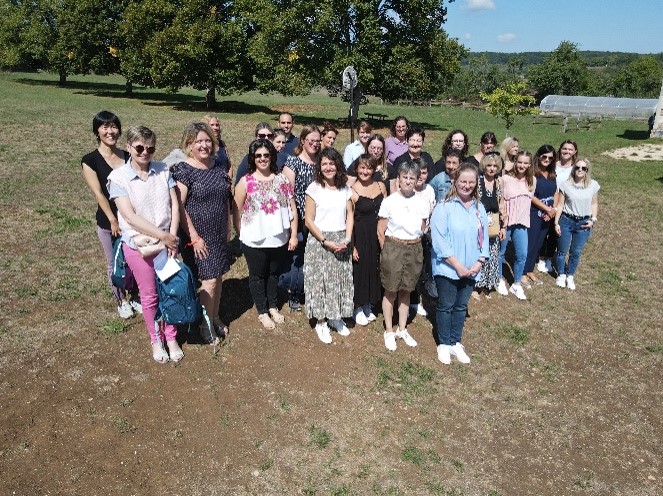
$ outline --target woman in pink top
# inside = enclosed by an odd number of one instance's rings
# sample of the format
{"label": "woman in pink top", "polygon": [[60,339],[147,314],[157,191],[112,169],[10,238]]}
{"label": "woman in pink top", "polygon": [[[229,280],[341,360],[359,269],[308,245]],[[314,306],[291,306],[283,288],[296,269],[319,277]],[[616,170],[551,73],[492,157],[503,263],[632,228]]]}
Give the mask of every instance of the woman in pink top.
{"label": "woman in pink top", "polygon": [[[501,274],[504,257],[509,240],[513,240],[515,251],[515,262],[513,268],[514,282],[508,290],[521,300],[527,300],[521,283],[528,249],[528,230],[530,226],[530,210],[536,183],[532,166],[532,154],[526,151],[519,151],[515,157],[513,170],[507,172],[501,179],[501,187],[505,209],[505,217],[504,226],[500,232],[501,244],[499,269]],[[502,276],[497,290],[500,295],[507,295],[506,284]]]}

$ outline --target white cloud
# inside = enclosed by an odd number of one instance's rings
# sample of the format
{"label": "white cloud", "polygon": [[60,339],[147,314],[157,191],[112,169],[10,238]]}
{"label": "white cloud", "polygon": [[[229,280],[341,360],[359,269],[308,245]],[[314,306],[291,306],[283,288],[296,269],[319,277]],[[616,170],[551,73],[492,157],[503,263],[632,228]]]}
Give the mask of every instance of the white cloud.
{"label": "white cloud", "polygon": [[462,38],[465,40],[467,40],[471,39],[471,34],[469,33],[465,33]]}
{"label": "white cloud", "polygon": [[495,4],[493,0],[466,0],[466,6],[468,10],[476,11],[481,10],[495,10]]}
{"label": "white cloud", "polygon": [[497,36],[497,41],[501,43],[509,43],[515,40],[517,37],[515,34],[511,33],[505,33]]}

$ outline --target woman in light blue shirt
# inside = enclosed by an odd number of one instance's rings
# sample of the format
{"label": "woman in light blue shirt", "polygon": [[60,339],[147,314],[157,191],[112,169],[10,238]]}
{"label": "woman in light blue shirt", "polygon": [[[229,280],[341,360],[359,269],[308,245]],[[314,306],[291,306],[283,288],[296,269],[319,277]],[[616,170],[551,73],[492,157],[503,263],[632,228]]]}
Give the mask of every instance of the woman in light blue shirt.
{"label": "woman in light blue shirt", "polygon": [[438,292],[438,301],[436,309],[436,326],[439,344],[437,348],[438,358],[443,364],[450,364],[452,354],[462,363],[469,363],[470,359],[464,350],[461,340],[469,299],[475,284],[475,279],[482,268],[489,255],[488,219],[485,209],[479,200],[478,185],[478,171],[474,166],[467,164],[460,167],[457,178],[445,201],[436,206],[431,219],[432,253],[432,268]]}

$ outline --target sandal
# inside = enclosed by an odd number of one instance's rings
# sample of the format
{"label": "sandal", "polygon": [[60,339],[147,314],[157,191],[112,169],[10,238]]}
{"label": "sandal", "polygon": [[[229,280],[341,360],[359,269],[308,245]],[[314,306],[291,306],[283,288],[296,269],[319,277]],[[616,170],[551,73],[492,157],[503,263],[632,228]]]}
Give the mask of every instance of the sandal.
{"label": "sandal", "polygon": [[269,308],[269,313],[272,319],[276,324],[280,324],[284,323],[285,319],[283,315],[279,312],[277,308]]}
{"label": "sandal", "polygon": [[229,329],[227,325],[222,322],[218,321],[220,322],[215,322],[213,325],[215,332],[220,339],[221,340],[225,340],[229,333]]}
{"label": "sandal", "polygon": [[531,287],[530,279],[526,276],[523,276],[520,282],[523,288],[527,289],[531,289],[532,285]]}
{"label": "sandal", "polygon": [[471,296],[474,300],[479,301],[480,301],[480,293],[476,291],[473,291],[471,294]]}
{"label": "sandal", "polygon": [[158,363],[163,364],[167,363],[169,360],[169,356],[164,347],[163,342],[159,341],[152,344],[153,355],[153,359]]}
{"label": "sandal", "polygon": [[258,318],[263,327],[267,330],[273,330],[277,327],[276,326],[274,322],[267,313],[262,313],[264,314],[259,314]]}
{"label": "sandal", "polygon": [[181,348],[176,340],[168,341],[167,344],[170,354],[170,360],[176,363],[180,361],[184,358],[184,354]]}

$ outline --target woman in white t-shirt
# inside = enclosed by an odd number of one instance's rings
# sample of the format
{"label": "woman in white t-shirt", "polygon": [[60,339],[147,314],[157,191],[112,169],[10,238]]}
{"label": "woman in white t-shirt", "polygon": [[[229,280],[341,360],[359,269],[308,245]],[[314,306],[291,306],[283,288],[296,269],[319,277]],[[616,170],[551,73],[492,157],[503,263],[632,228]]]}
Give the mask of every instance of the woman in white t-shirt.
{"label": "woman in white t-shirt", "polygon": [[350,332],[342,319],[352,317],[354,308],[354,290],[352,274],[352,254],[351,239],[354,222],[354,208],[351,199],[352,191],[347,185],[347,178],[342,155],[332,147],[321,151],[315,165],[314,180],[306,189],[305,224],[309,231],[304,258],[304,288],[306,303],[307,316],[317,321],[315,329],[320,340],[329,345],[332,341],[330,326],[342,336],[348,336]]}
{"label": "woman in white t-shirt", "polygon": [[[558,275],[556,281],[557,286],[566,287],[572,290],[576,289],[574,276],[578,266],[581,253],[590,236],[598,215],[598,192],[600,187],[597,181],[591,179],[591,164],[587,158],[578,161],[574,164],[569,179],[559,186],[558,199],[556,206],[555,229],[556,233],[559,237],[556,259],[556,268]],[[568,263],[566,261],[567,253],[569,253]]]}
{"label": "woman in white t-shirt", "polygon": [[[423,266],[423,250],[421,240],[430,213],[428,205],[415,194],[415,189],[420,173],[420,167],[412,160],[406,160],[398,166],[398,189],[382,202],[378,215],[378,239],[382,250],[380,262],[380,277],[384,292],[382,307],[385,325],[384,342],[388,350],[395,351],[397,347],[396,337],[403,339],[408,346],[416,346],[417,342],[411,337],[406,328],[410,299],[410,292],[415,289]],[[398,328],[394,332],[392,319],[396,300],[398,300]]]}

